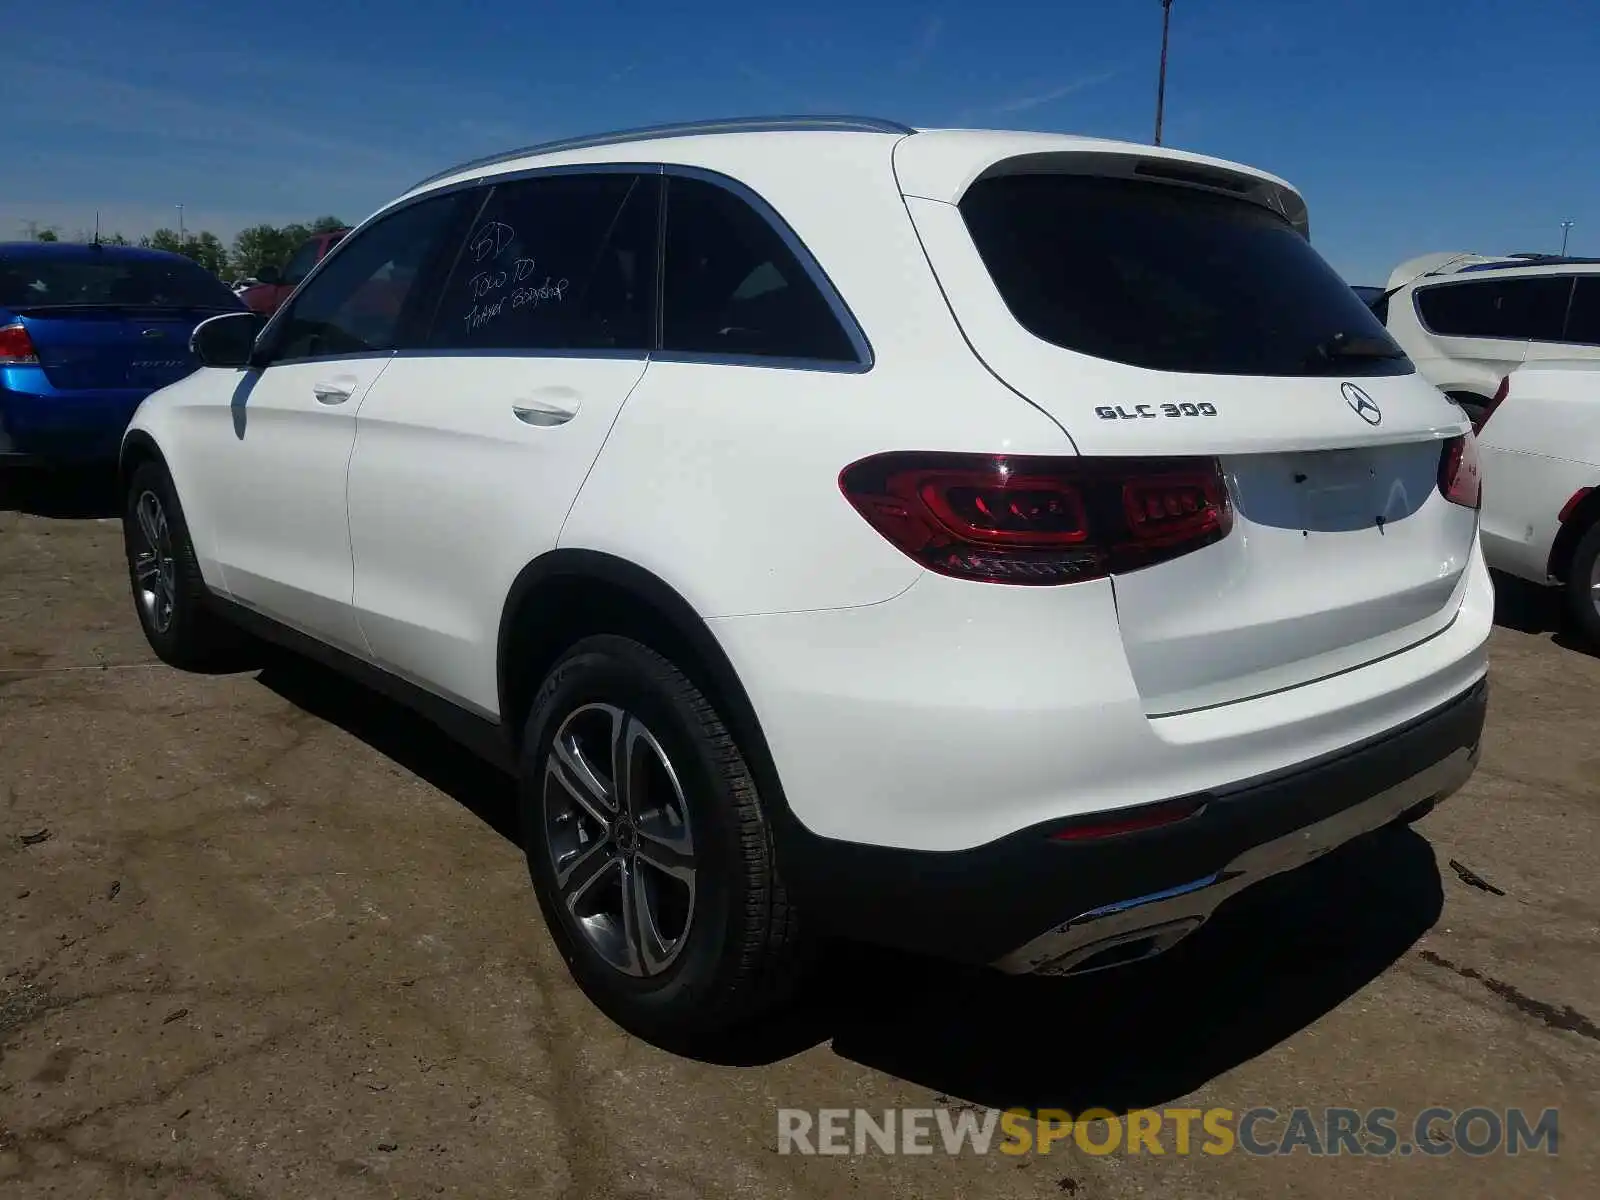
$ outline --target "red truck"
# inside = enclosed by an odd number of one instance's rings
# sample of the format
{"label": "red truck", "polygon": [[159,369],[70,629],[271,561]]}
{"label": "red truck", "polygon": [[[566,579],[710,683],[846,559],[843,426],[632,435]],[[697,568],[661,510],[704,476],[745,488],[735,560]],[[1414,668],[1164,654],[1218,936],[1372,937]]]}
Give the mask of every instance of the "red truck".
{"label": "red truck", "polygon": [[281,272],[273,266],[264,267],[259,274],[259,282],[243,291],[239,296],[248,308],[263,315],[270,315],[285,301],[294,289],[321,259],[351,231],[348,227],[316,234],[307,239],[295,252]]}

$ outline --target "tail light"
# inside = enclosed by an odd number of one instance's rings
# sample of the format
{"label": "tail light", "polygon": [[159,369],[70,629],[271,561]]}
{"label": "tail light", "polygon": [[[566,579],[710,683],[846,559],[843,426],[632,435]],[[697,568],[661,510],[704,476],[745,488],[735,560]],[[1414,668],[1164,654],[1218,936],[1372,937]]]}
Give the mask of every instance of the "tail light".
{"label": "tail light", "polygon": [[37,353],[25,326],[19,323],[0,326],[0,366],[37,364],[38,360]]}
{"label": "tail light", "polygon": [[1439,490],[1448,501],[1473,509],[1481,508],[1481,471],[1476,436],[1470,433],[1447,440],[1442,450],[1438,475]]}
{"label": "tail light", "polygon": [[1479,417],[1473,423],[1474,432],[1479,433],[1503,401],[1507,398],[1510,388],[1510,379],[1509,375],[1502,378],[1494,395]]}
{"label": "tail light", "polygon": [[876,455],[848,466],[838,478],[843,495],[882,536],[926,568],[956,578],[1023,585],[1059,585],[1126,572],[1183,555],[1222,539],[1232,526],[1232,509],[1216,459],[1090,459],[906,452]]}

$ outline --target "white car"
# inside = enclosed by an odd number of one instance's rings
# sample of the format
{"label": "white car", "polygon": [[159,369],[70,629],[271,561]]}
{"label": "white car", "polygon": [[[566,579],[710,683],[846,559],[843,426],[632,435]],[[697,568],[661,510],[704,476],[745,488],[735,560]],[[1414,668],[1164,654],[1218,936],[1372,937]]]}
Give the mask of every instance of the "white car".
{"label": "white car", "polygon": [[1411,260],[1392,271],[1386,295],[1375,308],[1421,373],[1479,420],[1501,379],[1521,364],[1547,361],[1600,360],[1600,260],[1528,255],[1495,258],[1471,254],[1433,254]]}
{"label": "white car", "polygon": [[671,127],[557,143],[467,164],[421,183],[349,235],[273,318],[219,317],[195,334],[202,369],[144,404],[125,439],[126,545],[138,614],[155,652],[176,665],[210,662],[237,626],[304,649],[408,701],[520,776],[528,866],[551,929],[580,985],[614,1018],[654,1037],[704,1036],[750,1018],[787,993],[815,937],[840,935],[1022,972],[1083,972],[1165,950],[1241,888],[1448,796],[1474,769],[1484,715],[1492,590],[1480,552],[1475,445],[1465,417],[1418,374],[1309,242],[1305,203],[1287,183],[1251,168],[1166,149],[1055,134],[917,130],[870,119],[815,119]]}
{"label": "white car", "polygon": [[1563,588],[1572,619],[1593,645],[1600,646],[1600,360],[1568,363],[1555,362],[1524,365],[1503,379],[1486,411],[1479,436],[1486,487],[1482,515],[1482,543],[1489,566],[1540,585]]}

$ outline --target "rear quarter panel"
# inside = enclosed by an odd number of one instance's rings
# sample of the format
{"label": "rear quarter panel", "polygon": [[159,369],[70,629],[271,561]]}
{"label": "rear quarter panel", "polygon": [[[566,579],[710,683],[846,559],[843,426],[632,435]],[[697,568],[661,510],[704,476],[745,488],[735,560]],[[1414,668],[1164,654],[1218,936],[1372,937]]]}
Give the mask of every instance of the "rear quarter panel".
{"label": "rear quarter panel", "polygon": [[788,154],[777,136],[732,162],[727,153],[699,155],[692,138],[674,147],[689,163],[735,175],[777,211],[810,250],[862,327],[875,355],[870,370],[856,373],[765,366],[652,361],[619,417],[561,533],[560,545],[603,551],[637,563],[673,586],[705,617],[849,607],[884,602],[910,586],[922,569],[876,533],[844,499],[836,482],[841,470],[861,457],[888,450],[958,450],[972,452],[1071,453],[1060,427],[991,376],[968,350],[930,271],[892,174],[889,137],[832,139],[827,170],[820,172],[814,152]]}
{"label": "rear quarter panel", "polygon": [[1484,481],[1482,541],[1489,566],[1538,583],[1547,583],[1551,546],[1560,528],[1559,511],[1580,488],[1600,485],[1600,370],[1526,369],[1512,373],[1509,394],[1484,427],[1480,436]]}

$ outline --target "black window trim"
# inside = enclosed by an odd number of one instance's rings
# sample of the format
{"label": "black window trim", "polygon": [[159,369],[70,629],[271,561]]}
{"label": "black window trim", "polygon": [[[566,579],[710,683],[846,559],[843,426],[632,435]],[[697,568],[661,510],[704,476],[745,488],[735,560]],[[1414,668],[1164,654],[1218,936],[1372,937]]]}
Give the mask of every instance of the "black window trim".
{"label": "black window trim", "polygon": [[[1477,276],[1467,279],[1453,278],[1416,287],[1412,292],[1412,306],[1418,323],[1425,332],[1435,337],[1547,345],[1583,344],[1568,342],[1565,336],[1577,283],[1580,273],[1566,273],[1559,271],[1538,274],[1518,273],[1488,278]],[[1479,334],[1455,334],[1438,332],[1429,324],[1422,310],[1420,296],[1425,292],[1451,287],[1490,286],[1497,282],[1546,279],[1567,279],[1569,286],[1568,295],[1562,319],[1562,337],[1551,339]]]}
{"label": "black window trim", "polygon": [[472,189],[485,189],[485,200],[495,186],[543,176],[621,173],[680,177],[699,180],[726,190],[746,203],[777,233],[840,324],[856,355],[850,360],[792,358],[710,352],[672,352],[661,350],[664,276],[660,261],[665,249],[665,197],[658,197],[657,269],[654,336],[651,350],[592,350],[460,349],[445,351],[423,348],[282,359],[262,363],[262,367],[383,357],[516,357],[654,360],[690,364],[708,364],[852,374],[868,373],[875,366],[875,353],[861,325],[826,272],[798,235],[765,198],[742,182],[717,171],[682,164],[635,162],[565,164],[481,175],[414,194],[377,211],[355,226],[313,266],[260,331],[255,343],[257,355],[262,354],[301,291],[373,224],[425,200]]}

